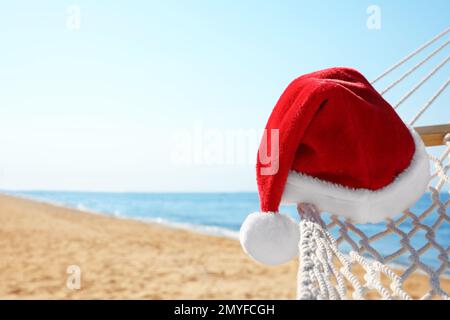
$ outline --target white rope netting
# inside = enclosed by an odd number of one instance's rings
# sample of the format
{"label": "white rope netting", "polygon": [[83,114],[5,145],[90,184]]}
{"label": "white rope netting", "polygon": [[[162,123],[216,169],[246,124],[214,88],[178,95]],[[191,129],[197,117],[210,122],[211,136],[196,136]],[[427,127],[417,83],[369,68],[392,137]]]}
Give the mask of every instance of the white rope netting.
{"label": "white rope netting", "polygon": [[[443,289],[442,282],[449,277],[449,265],[450,219],[448,213],[450,202],[449,192],[450,179],[448,173],[450,166],[450,133],[444,137],[442,153],[437,156],[429,154],[433,172],[430,181],[428,193],[423,196],[430,199],[418,209],[408,209],[394,219],[389,219],[372,230],[366,226],[354,224],[341,218],[320,213],[312,204],[300,204],[297,209],[301,217],[300,228],[301,239],[299,244],[298,299],[437,299],[450,299],[449,293]],[[397,108],[416,92],[449,61],[449,54],[397,101],[393,106]],[[443,38],[450,32],[448,28],[378,76],[372,83],[378,81],[434,43]],[[447,40],[430,54],[405,72],[396,80],[391,82],[381,93],[386,93],[445,48],[450,41]],[[413,126],[417,121],[445,90],[450,82],[449,77],[428,99],[409,123]],[[428,287],[422,294],[413,296],[408,291],[409,286],[414,287],[413,278],[418,275],[427,281]],[[389,253],[386,246],[376,246],[382,240],[389,242]]]}

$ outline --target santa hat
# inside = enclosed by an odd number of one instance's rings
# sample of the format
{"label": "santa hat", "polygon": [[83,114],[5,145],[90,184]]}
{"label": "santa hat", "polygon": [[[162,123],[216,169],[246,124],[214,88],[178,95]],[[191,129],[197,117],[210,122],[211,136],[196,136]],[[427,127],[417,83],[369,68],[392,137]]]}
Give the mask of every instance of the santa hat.
{"label": "santa hat", "polygon": [[356,223],[375,223],[400,213],[412,205],[425,191],[430,178],[428,157],[421,139],[415,131],[404,124],[394,110],[358,71],[348,68],[331,68],[302,76],[293,81],[283,93],[271,114],[259,150],[256,169],[260,200],[261,212],[250,214],[241,226],[240,239],[244,251],[257,261],[267,264],[279,264],[289,261],[298,254],[299,229],[297,223],[289,216],[278,213],[279,203],[311,203],[320,210],[347,218]]}

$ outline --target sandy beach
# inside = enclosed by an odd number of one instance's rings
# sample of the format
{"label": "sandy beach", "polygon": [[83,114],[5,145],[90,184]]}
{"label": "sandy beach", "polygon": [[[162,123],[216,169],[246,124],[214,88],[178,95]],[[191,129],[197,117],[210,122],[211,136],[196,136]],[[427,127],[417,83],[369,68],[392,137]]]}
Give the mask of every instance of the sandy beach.
{"label": "sandy beach", "polygon": [[[295,299],[296,285],[297,261],[277,267],[265,267],[250,260],[242,251],[237,240],[204,235],[158,225],[83,212],[42,203],[1,195],[0,200],[0,299],[192,299]],[[429,287],[425,275],[414,275],[404,286],[416,299]],[[67,269],[71,265],[79,266],[81,271],[81,289],[69,289],[66,284],[68,278]],[[442,283],[443,288],[448,292],[450,288],[450,280],[444,279]],[[360,276],[362,270],[355,270]]]}

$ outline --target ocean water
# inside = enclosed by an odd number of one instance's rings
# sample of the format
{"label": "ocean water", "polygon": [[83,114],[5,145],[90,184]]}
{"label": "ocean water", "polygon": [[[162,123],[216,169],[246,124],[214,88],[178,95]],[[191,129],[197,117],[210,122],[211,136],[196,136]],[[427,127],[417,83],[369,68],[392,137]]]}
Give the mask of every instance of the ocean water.
{"label": "ocean water", "polygon": [[[214,235],[237,238],[239,229],[242,222],[249,213],[259,210],[259,201],[257,193],[117,193],[81,192],[21,191],[23,192],[9,192],[9,194],[83,210],[126,218],[160,223]],[[400,237],[392,234],[373,243],[373,247],[384,255],[392,254],[400,248]],[[447,249],[450,244],[450,225],[449,221],[443,221],[441,226],[435,234],[436,241]],[[432,248],[421,256],[421,261],[435,268],[439,267],[441,263],[438,257],[445,258],[438,250]],[[427,243],[426,230],[419,230],[410,240],[411,245],[417,250]],[[376,224],[356,225],[368,236],[372,235],[385,229],[385,223]],[[420,213],[431,205],[430,194],[425,194],[415,205],[411,211],[415,213]],[[281,206],[280,212],[288,213],[298,220],[295,206]],[[413,223],[410,218],[400,225],[401,231],[410,232]],[[436,208],[424,221],[429,225],[436,221],[437,215]],[[403,264],[408,264],[408,254],[404,254],[394,263]],[[439,196],[444,203],[450,199],[449,193],[443,193]],[[349,245],[343,244],[341,248],[345,253],[351,249]],[[330,231],[335,237],[339,237],[339,230],[335,229]],[[360,239],[355,235],[349,234],[357,243]],[[327,215],[323,217],[327,221]]]}

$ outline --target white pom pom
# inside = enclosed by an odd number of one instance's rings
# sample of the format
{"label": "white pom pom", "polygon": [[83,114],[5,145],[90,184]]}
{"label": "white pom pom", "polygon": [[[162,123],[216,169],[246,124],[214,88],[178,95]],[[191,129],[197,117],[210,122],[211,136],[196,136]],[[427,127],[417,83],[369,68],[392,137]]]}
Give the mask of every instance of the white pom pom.
{"label": "white pom pom", "polygon": [[288,216],[277,213],[263,213],[257,212],[249,215],[241,226],[240,233],[240,242],[245,252],[256,261],[269,265],[275,265],[285,263],[295,258],[298,254],[298,246],[300,235],[298,225],[295,220]]}

